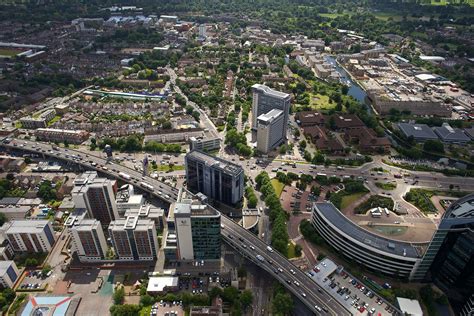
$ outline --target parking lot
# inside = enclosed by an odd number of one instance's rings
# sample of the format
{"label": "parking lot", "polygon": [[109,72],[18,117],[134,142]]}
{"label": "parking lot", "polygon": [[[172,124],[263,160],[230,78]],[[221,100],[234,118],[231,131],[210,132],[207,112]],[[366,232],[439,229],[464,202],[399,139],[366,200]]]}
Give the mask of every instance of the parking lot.
{"label": "parking lot", "polygon": [[33,270],[27,272],[25,277],[22,282],[19,286],[18,289],[26,291],[29,290],[39,290],[44,289],[47,284],[48,280],[50,273],[48,273],[49,275],[43,275],[40,270]]}
{"label": "parking lot", "polygon": [[334,298],[346,307],[355,315],[399,315],[396,309],[382,298],[378,296],[369,289],[366,288],[364,284],[344,271],[340,271],[336,265],[331,260],[325,259],[307,273],[320,285],[331,293]]}
{"label": "parking lot", "polygon": [[318,199],[314,195],[307,191],[302,191],[294,187],[286,186],[282,192],[280,199],[283,208],[288,211],[298,210],[302,212],[306,212],[310,211],[312,207],[312,203]]}

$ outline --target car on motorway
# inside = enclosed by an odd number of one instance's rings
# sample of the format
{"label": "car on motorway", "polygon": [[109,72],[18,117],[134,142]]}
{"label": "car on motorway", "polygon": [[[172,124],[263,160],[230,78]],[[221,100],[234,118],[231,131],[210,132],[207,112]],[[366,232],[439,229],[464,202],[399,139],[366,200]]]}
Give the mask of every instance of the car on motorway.
{"label": "car on motorway", "polygon": [[272,252],[273,254],[273,250],[272,247],[268,246],[267,247],[267,251]]}
{"label": "car on motorway", "polygon": [[280,268],[278,268],[278,271],[282,273],[284,271]]}
{"label": "car on motorway", "polygon": [[295,275],[297,273],[292,269],[289,270],[291,274]]}
{"label": "car on motorway", "polygon": [[322,310],[321,307],[320,307],[317,305],[315,305],[314,308],[319,312],[323,311]]}
{"label": "car on motorway", "polygon": [[305,298],[306,298],[306,293],[302,292],[301,291],[301,295]]}
{"label": "car on motorway", "polygon": [[251,250],[255,250],[255,247],[251,245],[250,244],[250,248]]}
{"label": "car on motorway", "polygon": [[293,283],[297,286],[298,286],[299,288],[300,284],[298,281],[294,280]]}

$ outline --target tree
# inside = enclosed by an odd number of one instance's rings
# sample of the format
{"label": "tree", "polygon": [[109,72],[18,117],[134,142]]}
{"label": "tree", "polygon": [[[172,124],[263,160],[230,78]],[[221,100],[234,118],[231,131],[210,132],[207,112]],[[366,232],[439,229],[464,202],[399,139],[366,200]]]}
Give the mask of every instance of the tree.
{"label": "tree", "polygon": [[37,266],[38,264],[38,260],[35,258],[27,258],[25,261],[25,266],[31,267],[33,266]]}
{"label": "tree", "polygon": [[125,290],[123,286],[120,286],[120,287],[116,289],[113,295],[113,300],[115,305],[119,305],[123,304],[123,302],[125,294]]}
{"label": "tree", "polygon": [[109,310],[112,316],[129,316],[138,315],[141,308],[139,305],[130,304],[126,304],[124,305],[112,305]]}
{"label": "tree", "polygon": [[170,121],[166,121],[162,123],[161,127],[164,129],[171,129],[172,127],[172,123]]}
{"label": "tree", "polygon": [[212,300],[217,297],[220,296],[222,296],[223,292],[219,287],[213,287],[209,292],[209,296],[211,299]]}
{"label": "tree", "polygon": [[293,300],[290,294],[284,293],[278,293],[273,299],[272,310],[274,314],[276,314],[289,315],[291,311],[293,308]]}
{"label": "tree", "polygon": [[52,185],[50,181],[48,180],[46,180],[41,183],[38,190],[37,196],[48,202],[55,199],[56,197],[56,190],[52,188]]}
{"label": "tree", "polygon": [[51,266],[49,264],[45,264],[41,272],[44,276],[45,275],[51,271]]}
{"label": "tree", "polygon": [[255,208],[257,206],[258,200],[256,196],[254,195],[253,195],[249,197],[248,202],[248,207],[251,208]]}
{"label": "tree", "polygon": [[240,296],[240,302],[244,310],[249,306],[252,304],[253,299],[253,295],[251,290],[244,290]]}
{"label": "tree", "polygon": [[90,146],[90,150],[94,151],[97,147],[97,142],[95,138],[91,138],[90,142],[91,142]]}
{"label": "tree", "polygon": [[152,305],[155,301],[155,299],[151,296],[147,294],[140,297],[140,304],[144,306],[148,306]]}
{"label": "tree", "polygon": [[430,152],[444,153],[444,146],[442,142],[438,140],[428,140],[424,143],[423,148],[423,150]]}
{"label": "tree", "polygon": [[316,196],[319,196],[321,191],[320,187],[316,186],[312,186],[311,189],[311,193]]}
{"label": "tree", "polygon": [[296,257],[300,257],[302,254],[302,247],[298,244],[296,244],[295,247],[295,255]]}
{"label": "tree", "polygon": [[232,304],[237,298],[238,300],[239,293],[238,289],[234,287],[230,286],[230,287],[225,288],[222,295],[223,300]]}
{"label": "tree", "polygon": [[282,155],[286,153],[288,149],[287,145],[283,144],[279,147],[279,153]]}
{"label": "tree", "polygon": [[299,142],[299,146],[303,149],[305,149],[307,147],[307,143],[306,140],[302,139],[304,140],[302,140]]}

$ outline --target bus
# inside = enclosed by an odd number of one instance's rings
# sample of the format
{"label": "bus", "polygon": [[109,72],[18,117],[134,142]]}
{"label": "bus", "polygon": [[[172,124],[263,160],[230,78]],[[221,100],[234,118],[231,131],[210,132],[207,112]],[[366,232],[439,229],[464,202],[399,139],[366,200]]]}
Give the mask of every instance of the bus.
{"label": "bus", "polygon": [[153,186],[145,182],[140,182],[140,186],[151,191],[155,190],[154,189]]}
{"label": "bus", "polygon": [[119,175],[121,177],[124,179],[129,180],[131,179],[131,176],[123,172],[120,172]]}

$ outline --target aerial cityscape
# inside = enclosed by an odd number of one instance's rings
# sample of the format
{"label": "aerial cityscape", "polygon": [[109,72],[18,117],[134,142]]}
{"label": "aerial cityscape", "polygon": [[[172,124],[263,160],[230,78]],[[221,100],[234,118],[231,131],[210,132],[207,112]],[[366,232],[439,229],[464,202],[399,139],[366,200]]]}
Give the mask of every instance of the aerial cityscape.
{"label": "aerial cityscape", "polygon": [[346,0],[209,0],[203,1],[141,0],[129,2],[92,1],[34,1],[2,0],[0,10],[0,314],[24,316],[260,316],[275,315],[390,316],[474,316],[474,0],[370,1]]}

